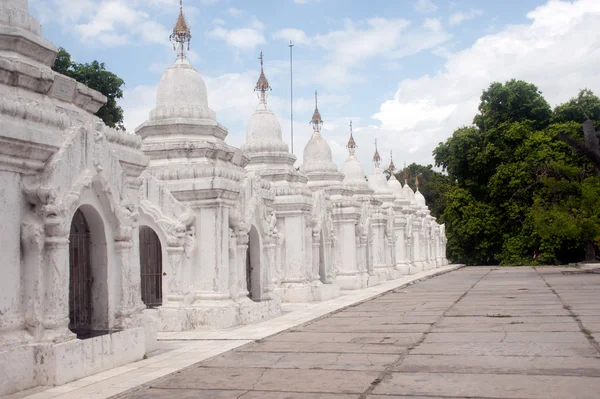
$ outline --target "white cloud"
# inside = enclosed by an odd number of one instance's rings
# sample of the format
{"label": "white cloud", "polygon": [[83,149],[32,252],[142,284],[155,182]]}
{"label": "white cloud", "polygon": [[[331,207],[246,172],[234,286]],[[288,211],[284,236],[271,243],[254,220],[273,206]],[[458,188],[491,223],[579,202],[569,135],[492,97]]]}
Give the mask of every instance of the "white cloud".
{"label": "white cloud", "polygon": [[424,21],[423,26],[427,29],[431,30],[432,31],[439,32],[443,30],[442,24],[439,18],[429,18]]}
{"label": "white cloud", "polygon": [[372,18],[365,21],[358,21],[346,20],[344,29],[333,31],[323,35],[315,35],[310,41],[328,52],[325,64],[316,75],[319,79],[318,83],[329,86],[339,86],[354,82],[361,81],[361,77],[353,71],[365,61],[374,58],[383,58],[384,61],[395,60],[429,49],[433,48],[449,39],[450,35],[444,30],[439,19],[428,19],[423,25],[412,27],[410,21],[403,19]]}
{"label": "white cloud", "polygon": [[472,9],[468,11],[462,11],[453,13],[449,16],[448,21],[451,26],[457,25],[465,21],[470,20],[474,18],[483,14],[483,10],[477,9]]}
{"label": "white cloud", "polygon": [[243,12],[242,10],[234,7],[231,7],[226,10],[226,13],[233,17],[237,17],[241,15]]}
{"label": "white cloud", "polygon": [[213,38],[222,40],[231,46],[239,50],[243,50],[245,51],[254,49],[256,46],[267,43],[266,42],[264,35],[262,31],[264,28],[264,24],[255,17],[253,17],[250,23],[250,27],[233,29],[227,29],[220,25],[216,27],[207,34]]}
{"label": "white cloud", "polygon": [[438,7],[437,6],[432,0],[417,0],[414,5],[416,11],[422,13],[432,13],[436,11]]}
{"label": "white cloud", "polygon": [[561,103],[576,95],[580,89],[587,87],[600,91],[600,72],[597,67],[600,63],[600,2],[593,0],[580,0],[575,2],[553,1],[528,13],[529,23],[509,26],[497,33],[479,38],[470,48],[448,55],[448,59],[443,69],[439,73],[402,81],[393,99],[382,104],[379,112],[372,117],[382,122],[380,126],[367,128],[373,137],[378,137],[382,148],[392,148],[399,158],[425,163],[432,162],[431,152],[438,142],[443,141],[458,127],[471,123],[476,112],[481,92],[495,81],[503,82],[512,78],[525,80],[538,86],[547,100],[553,105]]}
{"label": "white cloud", "polygon": [[[167,39],[171,31],[163,25],[150,17],[150,13],[156,8],[174,12],[174,19],[177,0],[101,0],[97,1],[87,0],[31,0],[32,6],[43,25],[55,21],[66,30],[71,31],[83,41],[90,45],[100,45],[110,47],[128,44],[147,43],[154,43],[168,45]],[[186,7],[186,14],[193,15],[197,12],[194,7]]]}
{"label": "white cloud", "polygon": [[295,44],[309,44],[310,40],[304,31],[299,29],[291,28],[286,28],[273,33],[272,37],[275,39],[281,39],[285,41],[291,41]]}

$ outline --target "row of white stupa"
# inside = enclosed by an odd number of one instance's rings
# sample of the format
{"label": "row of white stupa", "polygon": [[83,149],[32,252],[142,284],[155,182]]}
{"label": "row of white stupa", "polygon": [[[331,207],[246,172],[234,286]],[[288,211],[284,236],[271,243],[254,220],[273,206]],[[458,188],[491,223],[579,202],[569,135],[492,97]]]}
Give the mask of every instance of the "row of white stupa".
{"label": "row of white stupa", "polygon": [[[309,186],[323,188],[328,191],[340,185],[344,186],[353,190],[358,194],[366,195],[373,194],[383,199],[383,207],[393,206],[395,200],[401,201],[403,206],[429,212],[425,198],[419,190],[419,178],[415,177],[416,191],[412,190],[408,183],[408,175],[404,172],[404,186],[399,182],[395,175],[396,168],[390,150],[389,180],[385,175],[381,165],[382,159],[375,144],[375,152],[373,157],[374,169],[372,174],[367,178],[363,168],[356,155],[357,145],[353,136],[352,121],[350,121],[350,137],[346,147],[349,152],[349,156],[346,160],[340,172],[333,161],[331,148],[320,132],[323,122],[318,106],[317,92],[315,92],[315,109],[310,123],[313,127],[313,134],[303,150],[303,163],[299,168],[301,172],[309,176]],[[247,154],[260,153],[264,157],[266,153],[271,152],[275,154],[287,153],[286,158],[290,161],[294,156],[288,152],[289,148],[282,138],[282,131],[280,123],[275,115],[269,108],[267,102],[268,93],[271,89],[265,74],[261,52],[261,73],[255,89],[259,96],[259,106],[249,120],[246,135],[246,143],[242,148]]]}
{"label": "row of white stupa", "polygon": [[[331,148],[320,132],[323,122],[318,108],[317,95],[315,91],[315,108],[311,122],[313,129],[312,136],[304,148],[303,163],[298,170],[308,178],[308,186],[314,191],[320,189],[329,194],[332,200],[339,202],[341,197],[350,195],[362,202],[367,202],[383,211],[390,209],[394,233],[395,249],[389,248],[393,253],[387,261],[393,261],[399,274],[409,274],[425,269],[447,264],[445,230],[443,225],[439,225],[428,209],[425,198],[419,190],[419,179],[415,178],[416,191],[412,190],[408,183],[408,176],[404,172],[404,186],[394,176],[395,166],[391,157],[389,169],[392,172],[388,180],[381,167],[381,158],[376,145],[373,159],[374,169],[367,179],[363,168],[355,153],[357,146],[352,133],[352,122],[350,122],[350,137],[347,145],[349,156],[340,170],[333,162]],[[262,176],[272,174],[272,170],[284,165],[291,169],[296,157],[288,152],[288,145],[283,141],[280,123],[267,104],[267,95],[271,88],[265,75],[261,53],[261,72],[255,90],[259,96],[259,106],[248,122],[246,142],[242,149],[252,162],[245,169],[259,171]],[[388,251],[387,245],[382,251]],[[378,263],[385,263],[384,258]]]}

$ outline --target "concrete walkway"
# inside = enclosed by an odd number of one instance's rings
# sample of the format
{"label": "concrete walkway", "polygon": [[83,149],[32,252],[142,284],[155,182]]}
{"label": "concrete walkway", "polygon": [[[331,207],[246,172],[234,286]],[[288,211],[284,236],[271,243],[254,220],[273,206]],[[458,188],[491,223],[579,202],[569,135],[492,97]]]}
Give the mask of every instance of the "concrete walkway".
{"label": "concrete walkway", "polygon": [[387,294],[286,332],[240,346],[236,349],[152,382],[149,386],[124,394],[125,398],[197,398],[290,399],[403,398],[590,398],[600,398],[600,274],[565,275],[560,268],[501,268],[479,267],[462,269]]}

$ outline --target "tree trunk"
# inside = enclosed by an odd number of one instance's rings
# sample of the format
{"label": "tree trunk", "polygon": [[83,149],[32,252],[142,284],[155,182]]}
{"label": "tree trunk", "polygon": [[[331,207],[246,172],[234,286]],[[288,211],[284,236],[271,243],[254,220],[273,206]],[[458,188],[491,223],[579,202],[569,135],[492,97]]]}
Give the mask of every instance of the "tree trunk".
{"label": "tree trunk", "polygon": [[585,242],[585,262],[589,263],[592,262],[596,262],[595,253],[595,246],[593,241],[589,240]]}

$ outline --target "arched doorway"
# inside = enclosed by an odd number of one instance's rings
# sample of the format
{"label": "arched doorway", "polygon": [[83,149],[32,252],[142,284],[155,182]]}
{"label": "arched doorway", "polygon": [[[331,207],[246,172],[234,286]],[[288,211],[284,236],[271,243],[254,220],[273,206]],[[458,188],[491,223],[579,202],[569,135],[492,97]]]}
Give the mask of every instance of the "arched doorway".
{"label": "arched doorway", "polygon": [[319,271],[320,281],[325,284],[327,281],[327,274],[325,256],[325,250],[323,230],[322,229],[320,233],[319,252]]}
{"label": "arched doorway", "polygon": [[139,231],[139,249],[140,259],[141,281],[141,287],[142,301],[149,307],[162,306],[162,249],[159,238],[155,231],[151,228],[146,226],[140,226]]}
{"label": "arched doorway", "polygon": [[249,298],[255,301],[261,300],[261,293],[260,270],[261,265],[260,246],[260,236],[255,226],[251,226],[249,233],[249,239],[246,260],[246,279],[247,289],[249,293]]}
{"label": "arched doorway", "polygon": [[92,245],[90,228],[86,219],[82,211],[78,209],[75,213],[72,220],[69,241],[69,329],[80,337],[87,335],[92,331],[92,286],[94,282],[94,278],[92,273],[91,254]]}

